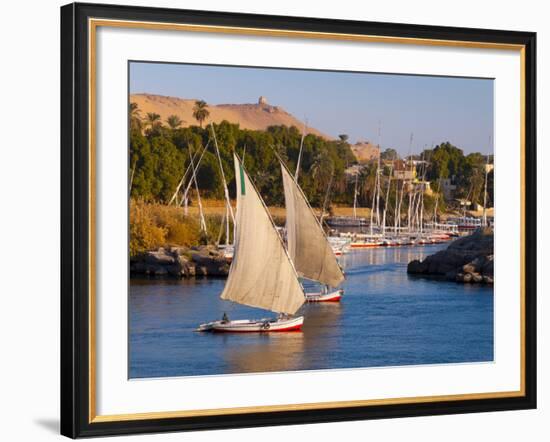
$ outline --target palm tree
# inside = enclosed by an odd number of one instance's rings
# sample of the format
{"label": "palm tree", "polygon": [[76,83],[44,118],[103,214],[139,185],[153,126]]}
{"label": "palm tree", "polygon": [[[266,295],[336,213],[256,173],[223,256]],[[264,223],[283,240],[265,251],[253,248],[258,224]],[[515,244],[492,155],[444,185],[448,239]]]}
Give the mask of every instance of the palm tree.
{"label": "palm tree", "polygon": [[193,117],[198,121],[201,128],[202,128],[202,124],[204,120],[205,120],[209,117],[210,113],[207,108],[208,107],[207,103],[203,100],[197,100],[193,109]]}
{"label": "palm tree", "polygon": [[171,129],[175,129],[179,127],[184,122],[176,115],[170,115],[167,119],[167,123]]}
{"label": "palm tree", "polygon": [[129,107],[130,121],[130,126],[132,130],[136,130],[141,131],[142,128],[141,113],[136,102],[131,102]]}
{"label": "palm tree", "polygon": [[146,125],[149,126],[151,131],[152,131],[162,126],[161,118],[159,114],[155,113],[149,112],[146,117]]}
{"label": "palm tree", "polygon": [[315,156],[309,170],[310,175],[313,181],[313,188],[315,192],[315,195],[310,195],[310,201],[314,196],[318,199],[325,194],[329,182],[332,178],[334,166],[327,150],[319,150]]}

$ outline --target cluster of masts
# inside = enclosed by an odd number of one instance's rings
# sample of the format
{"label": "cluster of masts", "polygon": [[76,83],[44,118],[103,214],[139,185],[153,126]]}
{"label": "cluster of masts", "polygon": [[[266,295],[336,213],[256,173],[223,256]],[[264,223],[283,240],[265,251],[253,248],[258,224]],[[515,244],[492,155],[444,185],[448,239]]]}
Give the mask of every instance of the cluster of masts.
{"label": "cluster of masts", "polygon": [[[441,195],[441,179],[438,180],[438,190],[432,215],[425,211],[424,197],[426,192],[426,184],[427,166],[422,153],[419,170],[416,170],[411,154],[412,150],[413,135],[411,132],[409,151],[409,162],[410,166],[409,179],[393,177],[394,160],[389,164],[389,173],[384,187],[380,156],[378,156],[370,215],[369,230],[371,238],[387,239],[388,233],[394,236],[421,235],[438,231],[452,231],[446,223],[440,223],[438,212]],[[357,217],[358,199],[358,179],[359,173],[355,173],[355,181],[353,211],[353,218],[356,222],[346,222],[340,219],[340,225],[359,227],[364,226],[363,220]],[[487,188],[489,168],[489,155],[487,155],[487,162],[485,168],[482,226],[488,226],[487,213]],[[388,222],[390,206],[389,204],[392,181],[395,181],[395,198],[393,208],[393,226]],[[402,212],[403,202],[405,195],[408,199],[406,218]],[[381,210],[380,201],[383,193],[384,206]],[[431,217],[431,223],[424,222]],[[406,224],[402,225],[403,219],[406,219]],[[379,149],[380,147],[380,129],[379,131]],[[466,209],[464,209],[464,217],[466,217]]]}
{"label": "cluster of masts", "polygon": [[[225,212],[221,225],[225,227],[226,248],[230,246],[230,221],[233,221],[233,255],[227,281],[221,295],[222,299],[279,313],[277,318],[254,320],[230,320],[225,313],[223,319],[199,325],[198,331],[248,332],[287,331],[300,329],[305,317],[294,315],[305,302],[339,301],[343,293],[338,287],[346,278],[337,260],[333,244],[339,238],[327,238],[322,226],[323,212],[318,219],[298,183],[305,129],[301,141],[296,171],[292,175],[279,157],[284,188],[286,215],[285,240],[273,220],[260,194],[245,171],[243,161],[234,154],[237,209],[233,211],[214,127],[210,125],[216,154],[221,172],[225,201]],[[189,148],[190,162],[170,201],[178,205],[183,205],[187,214],[189,192],[193,183],[196,189],[201,229],[206,233],[207,227],[197,180],[197,170],[209,146],[210,140],[200,153],[192,154]],[[379,157],[377,167],[370,222],[371,240],[375,229],[384,236],[388,227],[386,222],[392,175],[392,165],[386,189],[382,185],[382,171]],[[424,206],[424,187],[408,189],[407,230],[423,232]],[[405,192],[405,179],[400,187],[396,184],[396,202],[394,210],[394,234],[401,231],[401,206]],[[325,289],[319,293],[305,293],[299,278],[307,279],[324,285]],[[357,199],[357,179],[354,201],[354,217],[356,217]],[[381,214],[380,203],[382,191],[386,202]],[[437,225],[437,209],[436,205],[433,224]],[[423,184],[426,172],[425,167],[421,174]],[[485,193],[487,186],[487,175],[485,181]]]}
{"label": "cluster of masts", "polygon": [[[178,206],[183,206],[185,215],[188,215],[188,206],[191,187],[194,185],[197,197],[197,203],[199,211],[199,218],[201,231],[208,235],[207,225],[199,189],[197,178],[197,173],[204,156],[208,149],[210,144],[210,138],[207,143],[201,151],[199,150],[193,154],[191,152],[191,147],[188,146],[190,161],[168,204],[174,204]],[[219,243],[225,226],[225,239],[226,245],[229,245],[230,235],[230,225],[231,221],[235,226],[235,217],[233,208],[231,204],[227,182],[223,167],[219,148],[213,124],[210,124],[216,154],[222,179],[224,193],[225,209],[217,242]]]}

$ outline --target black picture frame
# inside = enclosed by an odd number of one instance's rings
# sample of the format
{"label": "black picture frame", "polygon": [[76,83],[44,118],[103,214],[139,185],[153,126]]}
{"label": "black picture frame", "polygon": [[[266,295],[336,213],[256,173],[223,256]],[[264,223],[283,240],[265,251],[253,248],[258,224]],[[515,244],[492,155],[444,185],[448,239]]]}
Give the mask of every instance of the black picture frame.
{"label": "black picture frame", "polygon": [[[536,33],[354,21],[141,7],[74,3],[61,7],[61,434],[72,438],[121,434],[231,428],[433,415],[536,408],[536,192]],[[297,410],[191,417],[182,417],[94,422],[90,418],[90,345],[89,266],[90,246],[87,234],[90,223],[89,201],[90,195],[88,175],[90,159],[87,147],[91,136],[88,125],[89,115],[89,31],[88,18],[98,18],[167,23],[178,23],[249,28],[366,35],[520,45],[524,46],[524,223],[524,325],[524,396],[332,408],[316,410]]]}

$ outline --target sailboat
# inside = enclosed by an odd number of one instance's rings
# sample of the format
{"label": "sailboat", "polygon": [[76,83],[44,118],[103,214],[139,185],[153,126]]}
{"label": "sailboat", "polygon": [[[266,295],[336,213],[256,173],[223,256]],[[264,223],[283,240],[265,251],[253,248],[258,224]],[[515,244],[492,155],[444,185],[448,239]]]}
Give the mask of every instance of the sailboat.
{"label": "sailboat", "polygon": [[223,319],[199,325],[198,331],[231,332],[280,332],[300,330],[304,320],[303,316],[293,316],[305,302],[305,295],[294,266],[281,237],[261,197],[255,188],[236,155],[234,156],[237,197],[237,209],[235,219],[235,231],[234,254],[227,281],[220,297],[243,305],[269,310],[279,314],[274,318],[268,318],[248,320],[229,320],[224,313]]}
{"label": "sailboat", "polygon": [[332,302],[339,301],[343,294],[343,289],[335,289],[344,281],[345,276],[336,259],[333,249],[326,236],[318,219],[315,215],[296,179],[290,173],[281,161],[285,199],[286,213],[287,245],[289,255],[299,276],[325,285],[324,291],[317,293],[305,293],[306,302]]}

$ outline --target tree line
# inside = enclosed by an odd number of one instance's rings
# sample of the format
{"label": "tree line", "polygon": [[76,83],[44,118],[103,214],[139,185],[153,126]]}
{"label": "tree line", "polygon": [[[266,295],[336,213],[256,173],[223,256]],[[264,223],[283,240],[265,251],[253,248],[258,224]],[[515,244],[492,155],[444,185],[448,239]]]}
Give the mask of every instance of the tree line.
{"label": "tree line", "polygon": [[[208,147],[197,169],[197,180],[201,195],[210,198],[224,198],[222,176],[216,152],[214,134],[220,154],[222,166],[232,198],[235,192],[233,151],[243,160],[245,167],[268,205],[282,205],[285,200],[278,157],[294,172],[296,168],[303,134],[295,127],[272,126],[264,130],[241,129],[239,125],[224,121],[218,124],[203,124],[209,115],[205,102],[197,102],[194,113],[198,126],[181,127],[182,121],[175,115],[169,116],[164,123],[158,114],[150,113],[142,116],[134,102],[130,106],[130,166],[131,196],[149,202],[168,203],[191,160],[197,162],[203,149]],[[308,133],[304,138],[300,166],[300,184],[313,205],[321,205],[330,186],[333,191],[333,202],[346,196],[345,169],[356,161],[347,142],[328,140]]]}
{"label": "tree line", "polygon": [[[203,149],[207,147],[197,171],[197,180],[201,195],[210,198],[224,198],[222,177],[214,143],[214,133],[218,145],[223,169],[231,197],[235,196],[233,152],[238,154],[255,184],[268,205],[284,205],[284,194],[278,157],[282,160],[293,173],[296,169],[300,148],[303,143],[300,165],[299,183],[311,204],[320,208],[327,199],[333,203],[352,205],[357,185],[358,204],[363,207],[371,207],[377,172],[376,162],[362,166],[356,181],[344,172],[357,162],[351,150],[347,135],[343,134],[336,140],[328,140],[309,133],[302,139],[302,134],[296,127],[272,126],[264,130],[241,129],[239,125],[225,121],[218,124],[207,123],[209,115],[208,104],[201,100],[195,103],[193,115],[199,125],[183,127],[181,119],[173,114],[163,121],[157,113],[142,114],[136,103],[131,103],[129,111],[130,129],[130,154],[129,158],[131,197],[147,202],[168,204],[192,158],[196,163]],[[413,158],[424,161],[417,168],[417,176],[430,182],[433,190],[440,193],[441,179],[451,178],[456,186],[455,196],[483,204],[486,157],[477,152],[465,156],[462,150],[447,141],[430,149],[426,149]],[[382,186],[388,178],[399,157],[395,149],[386,149],[382,154]],[[490,172],[488,182],[489,203],[492,203],[494,173]],[[399,184],[395,182],[390,189],[388,204],[392,205],[394,190]]]}

